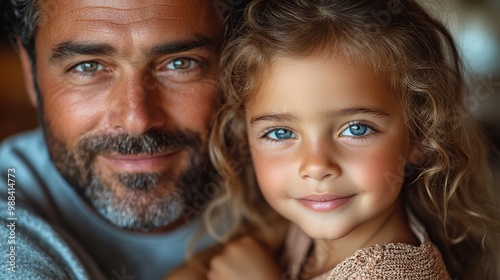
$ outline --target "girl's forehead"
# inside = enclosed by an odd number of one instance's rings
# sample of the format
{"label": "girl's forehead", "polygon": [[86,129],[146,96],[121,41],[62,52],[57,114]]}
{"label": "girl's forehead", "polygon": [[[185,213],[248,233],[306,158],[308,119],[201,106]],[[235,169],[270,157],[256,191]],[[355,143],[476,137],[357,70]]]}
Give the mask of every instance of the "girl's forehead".
{"label": "girl's forehead", "polygon": [[[277,54],[269,58],[267,63],[255,73],[259,80],[252,92],[257,93],[264,84],[275,84],[278,82],[289,85],[296,83],[308,85],[327,85],[331,86],[340,83],[344,80],[338,77],[350,78],[347,80],[358,79],[361,81],[368,76],[377,80],[377,82],[385,86],[389,87],[391,74],[387,67],[379,65],[375,66],[373,62],[364,58],[349,56],[328,49],[307,54]],[[358,85],[362,86],[363,82]]]}
{"label": "girl's forehead", "polygon": [[306,103],[321,111],[354,107],[374,107],[387,108],[382,111],[394,112],[399,111],[399,105],[389,85],[384,78],[366,63],[361,63],[328,53],[305,56],[283,56],[275,57],[264,72],[260,72],[261,77],[259,85],[247,101],[248,106],[268,107],[269,110],[287,110],[291,109],[301,111],[301,107]]}

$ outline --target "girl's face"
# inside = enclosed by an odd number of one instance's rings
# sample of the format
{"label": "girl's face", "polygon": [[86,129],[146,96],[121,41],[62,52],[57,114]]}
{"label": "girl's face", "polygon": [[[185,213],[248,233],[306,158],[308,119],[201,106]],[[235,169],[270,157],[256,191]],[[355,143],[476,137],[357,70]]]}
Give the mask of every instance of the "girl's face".
{"label": "girl's face", "polygon": [[254,95],[245,105],[246,122],[253,163],[259,184],[263,194],[271,206],[283,216],[298,225],[312,238],[337,239],[352,234],[369,232],[382,225],[393,212],[402,186],[405,166],[413,149],[410,145],[409,134],[397,101],[383,79],[375,75],[372,68],[359,64],[350,63],[334,55],[324,54],[305,57],[277,57],[265,74],[263,82]]}

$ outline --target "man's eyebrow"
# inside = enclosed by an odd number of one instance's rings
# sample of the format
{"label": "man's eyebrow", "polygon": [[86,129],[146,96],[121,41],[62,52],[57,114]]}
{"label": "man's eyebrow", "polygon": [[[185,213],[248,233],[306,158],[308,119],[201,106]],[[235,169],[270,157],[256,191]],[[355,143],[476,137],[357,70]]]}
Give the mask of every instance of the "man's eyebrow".
{"label": "man's eyebrow", "polygon": [[153,57],[184,52],[197,48],[201,48],[201,47],[209,49],[215,49],[215,45],[208,37],[202,36],[197,36],[193,39],[183,41],[173,42],[168,42],[154,47],[150,50],[146,51],[146,57]]}
{"label": "man's eyebrow", "polygon": [[105,44],[84,43],[80,43],[72,42],[67,41],[57,45],[52,51],[52,53],[50,57],[50,61],[54,63],[78,55],[113,55],[117,53],[116,49],[109,45]]}
{"label": "man's eyebrow", "polygon": [[[83,43],[67,41],[57,45],[53,50],[49,60],[53,63],[79,55],[98,55],[111,56],[117,54],[117,50],[113,47],[107,44],[91,43]],[[169,42],[158,45],[149,50],[145,51],[147,57],[151,57],[182,52],[197,48],[204,47],[208,49],[215,49],[216,45],[207,36],[196,35],[193,39],[175,42]]]}
{"label": "man's eyebrow", "polygon": [[[355,107],[351,108],[347,108],[336,111],[336,110],[317,113],[320,118],[333,118],[341,116],[364,115],[371,115],[377,117],[386,117],[390,114],[381,109],[372,108],[368,107]],[[269,114],[265,113],[251,118],[251,124],[258,122],[264,121],[287,122],[296,121],[299,119],[295,115],[287,113]]]}

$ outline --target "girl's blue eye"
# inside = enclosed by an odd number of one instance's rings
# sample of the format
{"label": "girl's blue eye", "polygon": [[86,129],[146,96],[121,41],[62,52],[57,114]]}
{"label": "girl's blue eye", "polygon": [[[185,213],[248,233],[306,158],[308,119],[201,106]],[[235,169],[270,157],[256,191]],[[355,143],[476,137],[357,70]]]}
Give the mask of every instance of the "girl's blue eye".
{"label": "girl's blue eye", "polygon": [[282,128],[277,128],[279,129],[274,129],[266,134],[265,136],[271,139],[276,140],[286,140],[292,138],[296,138],[297,136],[290,130]]}
{"label": "girl's blue eye", "polygon": [[373,132],[373,130],[367,126],[362,124],[351,124],[353,125],[349,125],[343,132],[342,130],[341,136],[350,136],[357,137],[364,136],[368,134]]}

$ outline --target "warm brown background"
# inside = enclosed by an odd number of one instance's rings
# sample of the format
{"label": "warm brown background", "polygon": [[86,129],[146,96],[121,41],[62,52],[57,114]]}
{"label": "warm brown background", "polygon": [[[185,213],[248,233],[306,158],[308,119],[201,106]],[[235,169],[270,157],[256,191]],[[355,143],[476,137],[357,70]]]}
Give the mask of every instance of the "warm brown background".
{"label": "warm brown background", "polygon": [[15,133],[36,127],[37,123],[36,113],[34,107],[29,103],[27,95],[25,92],[20,65],[17,55],[6,38],[6,33],[2,31],[0,45],[0,141],[6,137]]}

